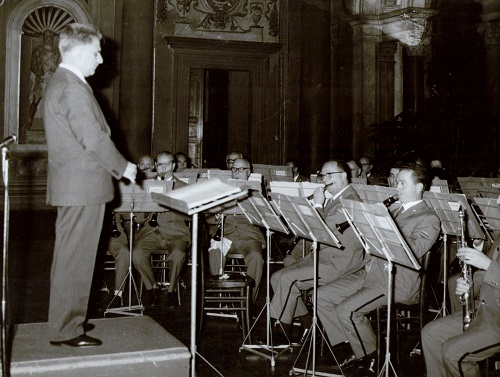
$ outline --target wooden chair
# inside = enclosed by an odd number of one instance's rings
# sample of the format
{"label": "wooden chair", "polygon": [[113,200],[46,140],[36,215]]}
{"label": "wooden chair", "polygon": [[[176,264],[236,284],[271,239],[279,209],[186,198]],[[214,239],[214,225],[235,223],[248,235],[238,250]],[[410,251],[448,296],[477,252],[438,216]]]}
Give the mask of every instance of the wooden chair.
{"label": "wooden chair", "polygon": [[[168,254],[168,250],[160,249],[151,254],[151,265],[154,272],[159,271],[157,282],[162,289],[166,287],[168,288],[170,284],[169,279],[169,269],[167,259]],[[180,297],[181,280],[179,276],[176,289],[177,293],[178,305],[181,306],[181,295]],[[155,277],[157,274],[155,273]]]}
{"label": "wooden chair", "polygon": [[202,295],[200,328],[203,328],[203,320],[206,315],[212,315],[222,317],[235,317],[241,324],[243,339],[247,339],[251,344],[251,336],[249,335],[250,323],[250,309],[252,288],[255,284],[253,279],[247,276],[232,274],[226,279],[221,279],[217,276],[209,276],[205,278],[204,287]]}

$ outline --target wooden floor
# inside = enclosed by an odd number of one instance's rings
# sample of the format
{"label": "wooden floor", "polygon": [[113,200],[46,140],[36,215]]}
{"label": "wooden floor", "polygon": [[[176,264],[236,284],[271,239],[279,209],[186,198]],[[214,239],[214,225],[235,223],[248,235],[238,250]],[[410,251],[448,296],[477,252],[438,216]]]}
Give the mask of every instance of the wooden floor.
{"label": "wooden floor", "polygon": [[[53,248],[55,212],[49,211],[25,212],[12,211],[10,215],[8,302],[9,324],[47,322],[49,286],[49,274]],[[243,341],[240,326],[234,319],[209,317],[206,321],[206,325],[198,340],[198,354],[196,358],[197,376],[289,376],[291,370],[302,369],[306,366],[305,361],[296,359],[300,348],[295,347],[278,357],[273,368],[269,359],[240,348]],[[150,316],[175,337],[188,347],[190,343],[190,304],[191,272],[189,264],[183,275],[186,289],[182,289],[181,306],[174,309],[165,308],[163,296],[158,307],[143,313]],[[89,310],[89,318],[102,318],[106,306],[111,297],[108,293],[102,290],[106,283],[112,289],[112,276],[103,277],[100,271],[96,271]],[[404,362],[401,369],[395,364],[399,376],[425,376],[425,369],[421,357],[411,350],[418,344],[418,338],[405,341],[405,349],[402,355]],[[325,366],[334,364],[332,355],[327,352],[322,356],[317,352],[318,357],[317,366],[318,373]],[[254,328],[251,334],[265,340],[265,312]],[[266,301],[266,290],[264,285],[260,292],[257,306],[260,311]],[[272,266],[272,271],[282,267],[277,264]],[[307,351],[302,354],[307,356]]]}

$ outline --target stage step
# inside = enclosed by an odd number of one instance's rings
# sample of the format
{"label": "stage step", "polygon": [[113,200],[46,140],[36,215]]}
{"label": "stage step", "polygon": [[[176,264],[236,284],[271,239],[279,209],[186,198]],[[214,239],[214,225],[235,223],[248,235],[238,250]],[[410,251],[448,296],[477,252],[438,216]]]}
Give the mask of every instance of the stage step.
{"label": "stage step", "polygon": [[190,359],[191,355],[187,348],[150,317],[146,316],[110,318],[91,320],[95,327],[88,335],[101,339],[104,343],[100,346],[80,349],[67,346],[53,346],[49,344],[47,323],[24,324],[16,325],[12,346],[12,354],[10,366],[10,376],[15,377],[19,376],[82,377],[105,377],[109,376],[132,377],[142,376],[155,377],[176,377],[189,376]]}

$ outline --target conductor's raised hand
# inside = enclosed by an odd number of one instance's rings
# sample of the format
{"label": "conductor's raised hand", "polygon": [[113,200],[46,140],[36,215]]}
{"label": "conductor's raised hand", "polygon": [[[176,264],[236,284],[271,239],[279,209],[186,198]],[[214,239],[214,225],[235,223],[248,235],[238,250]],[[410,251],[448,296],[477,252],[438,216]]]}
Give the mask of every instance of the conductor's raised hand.
{"label": "conductor's raised hand", "polygon": [[457,257],[465,263],[473,266],[483,270],[487,270],[491,262],[490,258],[482,252],[473,248],[464,247],[459,249],[457,253]]}
{"label": "conductor's raised hand", "polygon": [[134,183],[136,182],[137,168],[136,164],[134,164],[130,162],[128,162],[124,174],[123,172],[123,177],[127,178],[130,182]]}

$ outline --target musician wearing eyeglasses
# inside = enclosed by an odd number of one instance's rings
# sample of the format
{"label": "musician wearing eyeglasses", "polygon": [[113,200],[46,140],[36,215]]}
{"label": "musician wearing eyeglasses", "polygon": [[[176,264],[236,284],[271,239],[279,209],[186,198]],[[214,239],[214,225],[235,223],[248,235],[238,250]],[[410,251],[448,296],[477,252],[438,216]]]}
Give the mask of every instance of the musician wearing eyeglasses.
{"label": "musician wearing eyeglasses", "polygon": [[[387,273],[388,264],[385,259],[374,257],[366,267],[366,275],[362,278],[358,275],[349,275],[319,288],[318,293],[318,316],[326,332],[342,371],[354,365],[358,367],[354,369],[356,377],[360,373],[373,373],[373,365],[377,348],[376,337],[367,315],[379,307],[387,304],[387,292],[389,283]],[[416,258],[421,259],[434,244],[440,234],[440,220],[433,210],[422,200],[424,190],[430,183],[425,169],[413,164],[402,167],[397,176],[397,192],[402,206],[396,209],[392,216],[402,235]],[[407,268],[396,266],[394,274],[394,301],[411,304],[418,302],[418,294],[420,283],[420,272]]]}
{"label": "musician wearing eyeglasses", "polygon": [[[324,184],[326,188],[316,188],[313,195],[314,206],[343,246],[343,250],[327,245],[319,244],[318,249],[318,286],[324,285],[347,274],[364,274],[364,267],[370,258],[364,253],[362,246],[351,228],[340,233],[336,225],[346,222],[346,218],[342,211],[341,198],[362,201],[350,183],[350,168],[343,160],[333,160],[327,162],[323,165],[318,177]],[[274,293],[271,303],[271,316],[279,321],[286,335],[290,340],[292,324],[297,317],[303,328],[303,333],[310,328],[311,317],[304,302],[301,297],[301,291],[312,288],[314,284],[314,255],[310,253],[300,261],[274,273],[271,278],[271,283]],[[331,194],[331,198],[327,199],[324,193],[325,189]]]}
{"label": "musician wearing eyeglasses", "polygon": [[360,178],[366,178],[369,185],[378,185],[380,184],[380,180],[378,176],[373,172],[373,162],[368,156],[364,156],[360,158],[359,163],[360,161],[361,171]]}
{"label": "musician wearing eyeglasses", "polygon": [[[151,255],[159,250],[167,250],[167,262],[169,270],[169,282],[168,289],[164,298],[166,308],[174,308],[177,304],[177,300],[173,292],[177,288],[177,284],[186,256],[186,249],[190,245],[191,237],[190,230],[186,222],[190,218],[180,213],[172,210],[158,213],[136,213],[134,220],[136,224],[132,255],[133,264],[141,276],[146,292],[142,295],[145,308],[155,306],[160,302],[161,289],[154,275],[151,263]],[[156,160],[157,180],[171,180],[173,184],[172,189],[177,189],[187,184],[172,176],[175,166],[174,155],[168,151],[157,153]],[[119,240],[112,238],[111,242]],[[127,231],[127,225],[124,230]]]}
{"label": "musician wearing eyeglasses", "polygon": [[[463,278],[459,278],[456,283],[455,294],[461,297],[466,294],[479,299],[475,301],[475,312],[471,313],[472,319],[468,325],[464,326],[464,313],[459,311],[438,319],[427,324],[422,331],[422,343],[427,372],[427,377],[438,377],[453,376],[476,377],[482,376],[478,362],[484,360],[500,351],[500,233],[497,233],[495,240],[489,251],[486,255],[481,251],[468,247],[460,248],[457,253],[457,257],[465,263],[478,269],[473,275],[473,284],[467,283]],[[497,201],[500,206],[500,196]]]}
{"label": "musician wearing eyeglasses", "polygon": [[226,159],[226,166],[228,170],[232,170],[231,169],[235,160],[239,158],[243,158],[243,156],[240,152],[234,151],[227,154]]}
{"label": "musician wearing eyeglasses", "polygon": [[[244,261],[247,268],[246,274],[255,281],[252,296],[253,304],[256,301],[263,271],[264,260],[262,256],[262,251],[266,243],[264,236],[260,228],[250,223],[243,214],[228,214],[224,216],[224,239],[229,240],[231,244],[227,253],[236,252],[245,255]],[[231,170],[233,179],[242,180],[248,180],[251,173],[251,167],[248,160],[241,158],[236,158],[232,164]],[[224,266],[226,253],[222,253],[220,248],[214,248],[209,250],[209,260],[211,273],[217,275],[221,269],[221,262]]]}
{"label": "musician wearing eyeglasses", "polygon": [[[114,213],[111,218],[111,226],[107,250],[114,259],[115,263],[115,282],[113,298],[108,307],[121,307],[123,304],[123,294],[125,287],[125,282],[129,266],[129,243],[128,239],[129,227],[129,215]],[[147,154],[140,157],[137,164],[138,172],[138,177],[145,179],[154,179],[156,176],[154,156]],[[141,225],[136,218],[136,231],[140,230],[144,224],[148,216],[143,214],[138,215],[143,219]],[[109,222],[105,225],[110,225]]]}

